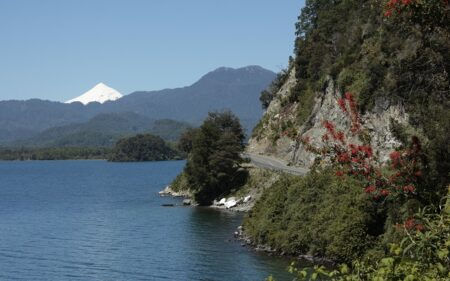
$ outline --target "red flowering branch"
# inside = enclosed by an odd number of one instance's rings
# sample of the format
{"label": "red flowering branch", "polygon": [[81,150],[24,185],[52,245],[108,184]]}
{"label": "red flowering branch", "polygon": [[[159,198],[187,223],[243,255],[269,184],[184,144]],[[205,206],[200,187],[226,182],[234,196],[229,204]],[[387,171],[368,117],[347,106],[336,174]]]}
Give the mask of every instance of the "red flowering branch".
{"label": "red flowering branch", "polygon": [[415,24],[419,24],[424,27],[429,27],[433,28],[436,27],[447,28],[450,24],[450,0],[389,0],[384,3],[384,16],[388,18],[401,18],[410,21]]}
{"label": "red flowering branch", "polygon": [[357,178],[363,182],[365,187],[364,192],[371,195],[375,199],[384,199],[393,196],[415,194],[417,183],[422,175],[420,168],[420,158],[421,146],[417,137],[413,137],[411,146],[407,149],[394,151],[390,154],[390,164],[387,168],[382,167],[375,157],[371,146],[354,143],[348,143],[350,136],[356,136],[361,137],[361,126],[359,114],[356,101],[351,93],[346,93],[345,96],[337,101],[339,107],[351,122],[350,128],[350,132],[345,132],[337,129],[334,123],[328,120],[323,120],[323,125],[325,132],[322,138],[323,146],[319,147],[312,145],[308,136],[292,138],[302,143],[307,150],[322,157],[330,160],[331,164],[337,167],[336,176],[342,176],[347,175]]}
{"label": "red flowering branch", "polygon": [[413,218],[409,218],[402,224],[396,224],[396,227],[397,229],[402,228],[407,232],[417,231],[419,232],[423,232],[425,231],[425,227],[423,223],[422,223],[418,220]]}

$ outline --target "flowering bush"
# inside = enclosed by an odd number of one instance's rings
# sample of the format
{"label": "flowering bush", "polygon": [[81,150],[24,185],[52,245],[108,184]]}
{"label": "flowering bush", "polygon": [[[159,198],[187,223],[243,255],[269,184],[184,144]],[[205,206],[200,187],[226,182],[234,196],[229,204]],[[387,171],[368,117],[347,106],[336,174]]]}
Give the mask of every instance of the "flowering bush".
{"label": "flowering bush", "polygon": [[447,202],[444,206],[440,206],[439,210],[429,210],[425,208],[414,217],[409,219],[402,226],[407,236],[398,244],[391,244],[389,253],[384,257],[376,261],[354,261],[351,268],[344,264],[340,265],[337,270],[329,271],[322,266],[315,266],[312,272],[309,272],[305,269],[297,269],[293,264],[290,268],[290,272],[296,274],[298,280],[331,280],[335,281],[366,280],[392,280],[397,281],[446,280],[450,280],[450,186],[449,193],[446,198]]}
{"label": "flowering bush", "polygon": [[431,28],[438,27],[447,28],[450,24],[450,0],[389,0],[385,5],[384,17],[400,17],[404,16],[407,19],[426,27]]}
{"label": "flowering bush", "polygon": [[422,175],[421,168],[421,145],[418,137],[413,137],[409,148],[402,150],[393,151],[390,155],[390,161],[389,166],[382,166],[374,154],[373,148],[368,144],[361,144],[349,142],[352,137],[364,138],[364,134],[361,128],[360,116],[354,96],[348,92],[340,99],[337,102],[341,110],[348,118],[350,122],[350,128],[348,132],[337,129],[334,123],[328,120],[323,120],[323,126],[326,131],[322,137],[323,147],[316,147],[312,145],[308,136],[301,137],[289,135],[288,136],[300,141],[305,145],[307,150],[321,156],[322,158],[330,160],[331,164],[337,168],[335,175],[340,177],[346,175],[357,178],[365,184],[364,192],[371,195],[374,199],[378,200],[401,196],[405,196],[416,194],[418,182]]}

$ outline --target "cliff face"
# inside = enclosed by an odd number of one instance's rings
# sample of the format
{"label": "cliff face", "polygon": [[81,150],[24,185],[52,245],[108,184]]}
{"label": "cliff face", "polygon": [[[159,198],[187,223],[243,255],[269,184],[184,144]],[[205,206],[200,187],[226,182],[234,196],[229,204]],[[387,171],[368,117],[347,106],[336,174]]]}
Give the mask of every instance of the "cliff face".
{"label": "cliff face", "polygon": [[[324,119],[333,122],[337,128],[345,131],[350,128],[350,122],[340,108],[337,101],[343,94],[336,86],[336,82],[328,76],[325,80],[322,91],[315,93],[310,113],[304,122],[298,122],[298,112],[302,110],[302,106],[306,106],[302,101],[290,103],[283,102],[291,93],[297,82],[294,69],[291,69],[287,80],[277,93],[270,104],[261,121],[259,129],[255,131],[249,143],[248,152],[269,155],[286,160],[295,165],[309,167],[315,159],[315,155],[307,151],[303,144],[283,135],[284,130],[294,131],[298,136],[310,138],[312,144],[319,147],[322,142],[321,138],[325,131],[323,124]],[[408,125],[409,117],[402,106],[392,104],[386,99],[380,98],[375,101],[375,106],[360,117],[363,129],[370,137],[371,144],[380,161],[386,161],[390,152],[401,144],[392,133],[393,123]],[[358,138],[350,141],[358,143]]]}

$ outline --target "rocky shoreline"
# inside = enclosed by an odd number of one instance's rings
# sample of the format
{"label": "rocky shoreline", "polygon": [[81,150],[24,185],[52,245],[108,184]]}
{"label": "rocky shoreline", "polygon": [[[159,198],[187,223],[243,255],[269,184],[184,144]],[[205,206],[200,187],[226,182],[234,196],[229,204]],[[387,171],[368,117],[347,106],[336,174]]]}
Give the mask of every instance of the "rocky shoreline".
{"label": "rocky shoreline", "polygon": [[[251,240],[249,236],[245,234],[243,226],[239,226],[234,233],[234,237],[236,241],[240,242],[242,246],[258,252],[263,252],[269,255],[276,256],[281,256],[304,261],[316,264],[321,264],[330,267],[334,267],[336,263],[326,258],[307,255],[302,255],[294,256],[270,247],[266,245],[258,244]],[[256,201],[256,196],[249,194],[243,197],[224,197],[218,201],[214,200],[212,205],[208,206],[208,208],[237,212],[249,212],[253,207]],[[161,196],[180,197],[184,198],[183,203],[184,206],[198,206],[192,199],[192,194],[187,191],[175,191],[169,186],[168,186],[158,193]]]}
{"label": "rocky shoreline", "polygon": [[180,197],[191,198],[192,194],[188,191],[175,191],[170,187],[172,186],[168,185],[162,190],[158,192],[159,195],[163,197],[167,196],[170,197]]}
{"label": "rocky shoreline", "polygon": [[337,264],[336,262],[331,260],[324,257],[313,256],[309,255],[297,255],[287,254],[286,252],[271,248],[270,246],[256,243],[245,233],[243,226],[239,226],[234,233],[234,237],[237,241],[241,242],[241,245],[257,252],[263,252],[271,256],[278,256],[285,257],[308,262],[312,264],[319,264],[331,268],[335,267]]}
{"label": "rocky shoreline", "polygon": [[[218,201],[214,200],[212,205],[208,206],[210,208],[221,209],[238,212],[247,212],[251,210],[255,203],[255,200],[251,194],[241,197],[237,198],[232,196],[227,198],[225,197]],[[184,198],[183,205],[188,206],[186,205],[198,206],[192,199],[192,194],[188,191],[174,191],[169,184],[163,190],[158,193],[161,196],[180,197]]]}

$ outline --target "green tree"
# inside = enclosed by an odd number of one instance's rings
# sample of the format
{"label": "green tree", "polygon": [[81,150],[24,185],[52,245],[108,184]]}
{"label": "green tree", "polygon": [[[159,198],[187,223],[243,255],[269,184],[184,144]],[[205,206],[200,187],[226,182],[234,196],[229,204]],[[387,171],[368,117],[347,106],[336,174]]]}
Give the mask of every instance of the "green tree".
{"label": "green tree", "polygon": [[241,167],[242,159],[241,154],[244,149],[244,142],[245,136],[238,118],[228,110],[222,113],[214,112],[209,115],[200,128],[196,130],[192,137],[192,145],[185,170],[189,186],[194,193],[195,200],[201,205],[210,205],[212,200],[238,186],[243,183],[246,173]]}
{"label": "green tree", "polygon": [[177,146],[178,150],[179,150],[185,153],[190,153],[192,149],[192,142],[195,135],[198,130],[198,129],[193,128],[189,128],[183,132],[180,137]]}
{"label": "green tree", "polygon": [[138,134],[137,136],[122,139],[117,142],[110,160],[117,162],[142,161],[157,161],[174,159],[179,158],[179,153],[167,145],[162,138],[149,134]]}

